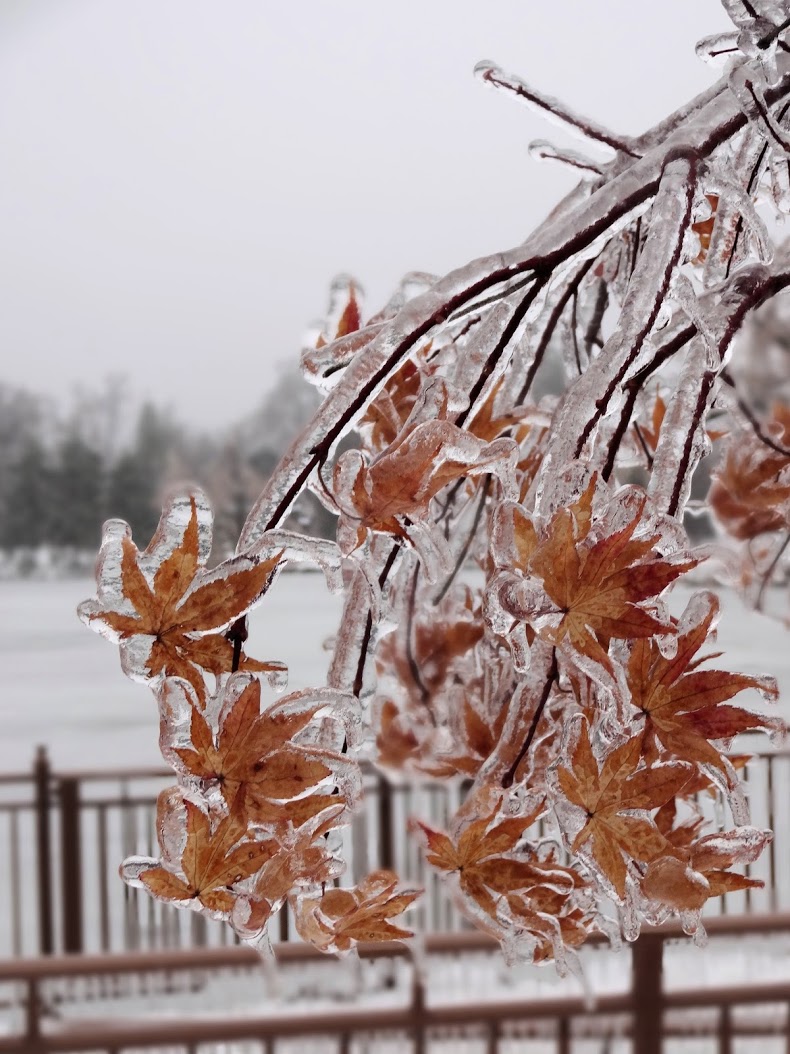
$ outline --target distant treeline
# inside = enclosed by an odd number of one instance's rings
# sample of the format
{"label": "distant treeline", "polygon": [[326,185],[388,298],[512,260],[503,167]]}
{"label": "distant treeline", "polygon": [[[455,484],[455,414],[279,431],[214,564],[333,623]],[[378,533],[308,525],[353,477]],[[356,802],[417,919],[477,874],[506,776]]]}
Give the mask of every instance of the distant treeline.
{"label": "distant treeline", "polygon": [[[156,528],[164,494],[177,483],[192,482],[204,487],[212,501],[215,514],[215,557],[233,549],[248,511],[287,443],[309,416],[317,400],[312,390],[295,374],[283,374],[257,412],[222,435],[197,435],[180,426],[173,414],[148,402],[130,413],[123,381],[109,382],[103,391],[80,396],[67,414],[36,394],[0,384],[0,548],[11,549],[52,546],[95,551],[99,545],[102,521],[110,517],[129,521],[137,544],[145,546]],[[299,524],[319,534],[333,530],[333,518],[313,499],[298,512]]]}

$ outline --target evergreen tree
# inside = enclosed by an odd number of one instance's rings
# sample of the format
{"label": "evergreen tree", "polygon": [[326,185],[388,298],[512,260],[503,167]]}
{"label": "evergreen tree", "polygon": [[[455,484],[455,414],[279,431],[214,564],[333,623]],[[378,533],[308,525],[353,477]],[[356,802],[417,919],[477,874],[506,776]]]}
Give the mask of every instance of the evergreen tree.
{"label": "evergreen tree", "polygon": [[60,544],[80,548],[88,548],[96,545],[105,511],[103,497],[103,463],[101,454],[86,442],[75,429],[69,429],[58,448],[52,486],[54,529],[54,537]]}
{"label": "evergreen tree", "polygon": [[[27,439],[18,459],[9,469],[4,505],[4,514],[0,522],[0,544],[7,547],[36,546],[51,540],[53,506],[52,497],[52,474],[45,448],[39,439],[34,435]],[[95,536],[95,525],[91,535]]]}

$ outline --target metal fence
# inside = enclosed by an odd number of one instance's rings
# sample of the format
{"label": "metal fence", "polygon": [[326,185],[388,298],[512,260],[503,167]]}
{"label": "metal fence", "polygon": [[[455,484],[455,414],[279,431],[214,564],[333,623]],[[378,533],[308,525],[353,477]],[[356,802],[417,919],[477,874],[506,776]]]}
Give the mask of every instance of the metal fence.
{"label": "metal fence", "polygon": [[[155,840],[156,794],[173,779],[170,770],[54,772],[41,749],[29,773],[0,776],[0,931],[0,956],[86,952],[118,952],[223,945],[234,939],[228,927],[160,903],[121,882],[116,868],[127,855],[157,855]],[[467,928],[441,889],[437,876],[425,864],[416,844],[404,834],[409,816],[417,816],[436,826],[444,827],[465,793],[460,784],[435,783],[394,785],[372,772],[366,772],[364,806],[344,836],[349,883],[376,867],[394,867],[401,875],[424,886],[427,892],[413,917],[416,925],[426,933],[456,932]],[[790,910],[790,753],[755,754],[744,772],[754,823],[775,830],[775,840],[750,872],[766,882],[765,889],[730,894],[711,904],[713,914],[734,914]],[[701,806],[713,820],[726,808],[721,800],[704,794]],[[287,911],[281,912],[278,939],[287,940],[293,931]]]}
{"label": "metal fence", "polygon": [[[662,979],[662,961],[667,943],[676,944],[684,937],[675,926],[664,926],[646,932],[631,948],[631,967],[622,989],[601,996],[591,1005],[578,995],[484,1001],[472,989],[462,1001],[427,1000],[418,974],[404,961],[410,983],[402,990],[405,998],[377,1006],[348,1005],[329,1009],[288,1006],[269,1014],[198,1013],[154,1015],[140,1002],[138,988],[147,984],[154,990],[196,981],[200,974],[261,969],[253,953],[241,947],[107,956],[56,957],[0,962],[0,988],[4,1005],[17,1011],[0,1038],[0,1050],[22,1054],[70,1054],[87,1051],[109,1054],[160,1050],[172,1054],[395,1054],[518,1054],[526,1050],[550,1054],[569,1054],[604,1050],[614,1054],[656,1054],[676,1049],[663,1044],[670,1037],[698,1037],[712,1054],[761,1051],[767,1039],[771,1051],[790,1049],[790,969],[786,956],[781,977],[758,984],[680,988]],[[709,927],[713,940],[731,935],[746,939],[790,930],[790,914],[713,919]],[[429,936],[425,954],[469,962],[472,956],[492,952],[492,941],[477,933]],[[280,968],[304,971],[321,956],[309,946],[293,943],[277,947]],[[126,985],[135,1000],[124,1012],[90,1011],[85,992],[121,993]],[[362,958],[393,961],[408,954],[398,946],[362,946]],[[80,999],[80,1017],[70,1019],[64,1010]]]}

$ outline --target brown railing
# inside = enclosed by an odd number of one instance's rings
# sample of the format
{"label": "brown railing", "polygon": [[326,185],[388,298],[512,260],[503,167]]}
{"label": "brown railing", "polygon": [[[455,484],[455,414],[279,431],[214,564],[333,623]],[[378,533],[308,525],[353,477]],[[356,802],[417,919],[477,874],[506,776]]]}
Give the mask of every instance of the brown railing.
{"label": "brown railing", "polygon": [[[758,1038],[779,1037],[790,1048],[790,961],[784,958],[782,976],[760,984],[688,988],[666,987],[662,982],[664,943],[683,939],[676,926],[664,926],[646,932],[632,947],[630,978],[622,989],[599,997],[592,1006],[579,996],[482,1001],[469,991],[462,1002],[427,1001],[416,972],[411,971],[402,1002],[382,1007],[348,1006],[315,1012],[307,1006],[269,1015],[193,1013],[180,1018],[152,1016],[134,995],[126,1014],[86,1018],[86,1003],[81,1003],[79,1020],[57,1019],[57,1007],[78,994],[80,983],[117,991],[124,978],[154,978],[152,988],[161,988],[163,979],[226,971],[261,970],[254,953],[241,947],[105,956],[54,957],[0,962],[0,990],[15,990],[17,1019],[0,1039],[0,1050],[20,1054],[48,1054],[92,1051],[110,1054],[166,1048],[169,1054],[278,1052],[277,1040],[299,1039],[303,1042],[287,1050],[307,1050],[307,1040],[322,1041],[320,1050],[337,1054],[390,1052],[496,1054],[525,1049],[528,1038],[542,1038],[541,1050],[572,1054],[587,1039],[628,1043],[634,1054],[661,1054],[667,1036],[708,1037],[719,1054],[734,1054],[736,1037],[753,1041],[738,1050],[758,1051]],[[790,931],[790,914],[710,920],[709,929],[713,942],[722,937],[749,938]],[[494,949],[489,939],[479,934],[445,934],[427,938],[426,956],[469,958]],[[292,966],[303,972],[322,957],[309,946],[292,943],[276,948],[281,970]],[[364,958],[381,960],[407,956],[405,948],[369,945],[361,950]],[[764,1008],[759,1017],[747,1011],[757,1006]]]}
{"label": "brown railing", "polygon": [[[0,777],[0,890],[9,892],[0,899],[0,955],[114,952],[222,945],[233,940],[228,928],[188,912],[179,912],[123,885],[116,872],[122,858],[134,854],[156,855],[154,818],[157,793],[173,779],[170,770],[54,772],[41,749],[30,773]],[[415,815],[443,827],[460,802],[462,787],[448,784],[395,785],[368,771],[364,806],[346,835],[345,855],[350,882],[375,867],[390,866],[427,889],[414,921],[425,933],[452,932],[466,928],[411,841],[403,836],[408,816]],[[766,882],[766,889],[730,894],[713,905],[716,913],[733,914],[790,910],[790,756],[786,753],[756,754],[745,770],[754,824],[775,829],[776,839],[751,871]],[[286,941],[293,930],[287,912],[282,913],[277,936]],[[712,818],[725,805],[705,795],[701,805]]]}

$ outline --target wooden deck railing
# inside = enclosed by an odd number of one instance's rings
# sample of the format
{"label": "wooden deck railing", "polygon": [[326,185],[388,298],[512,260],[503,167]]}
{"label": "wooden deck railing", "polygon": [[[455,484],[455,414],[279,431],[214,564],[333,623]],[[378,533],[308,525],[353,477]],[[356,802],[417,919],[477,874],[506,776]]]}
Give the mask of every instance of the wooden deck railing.
{"label": "wooden deck railing", "polygon": [[[43,749],[29,773],[0,776],[0,889],[6,894],[0,900],[0,955],[114,952],[192,947],[233,943],[228,927],[159,903],[122,883],[116,871],[122,858],[135,854],[156,855],[154,818],[157,793],[173,779],[168,769],[54,772]],[[402,835],[411,814],[443,827],[458,805],[464,790],[457,784],[394,785],[370,770],[365,776],[365,803],[345,837],[344,853],[351,882],[375,867],[390,866],[427,889],[414,922],[427,933],[460,931],[464,926],[413,842]],[[790,755],[786,752],[755,754],[745,772],[755,825],[774,828],[776,839],[751,871],[766,882],[766,889],[728,895],[712,906],[715,912],[729,914],[790,910]],[[706,794],[701,805],[712,819],[725,806]],[[278,938],[286,941],[293,931],[287,912],[282,912]]]}
{"label": "wooden deck railing", "polygon": [[[553,1048],[556,1054],[571,1054],[586,1037],[629,1039],[634,1054],[662,1054],[664,1040],[671,1036],[708,1036],[718,1054],[734,1054],[736,1038],[750,1037],[749,1052],[761,1037],[782,1038],[785,1050],[790,1047],[790,960],[782,977],[762,984],[679,989],[662,985],[662,960],[665,941],[683,938],[675,925],[648,930],[632,947],[631,983],[625,990],[601,996],[590,1006],[579,996],[553,996],[549,999],[481,1001],[470,993],[464,1001],[443,1004],[428,1000],[415,973],[407,999],[395,1006],[342,1008],[314,1013],[307,1007],[266,1016],[232,1015],[150,1016],[138,1002],[125,1017],[84,1019],[56,1026],[46,1016],[48,985],[94,978],[106,985],[123,976],[173,976],[181,972],[261,969],[253,952],[240,947],[106,956],[63,956],[0,962],[0,991],[10,986],[19,992],[20,1028],[0,1038],[0,1052],[23,1054],[72,1054],[86,1051],[119,1054],[167,1048],[168,1053],[203,1054],[257,1051],[274,1054],[279,1040],[300,1038],[304,1044],[292,1049],[306,1050],[309,1039],[323,1038],[322,1050],[345,1054],[360,1050],[375,1054],[386,1037],[389,1051],[454,1054],[464,1039],[463,1050],[480,1054],[503,1054],[507,1050],[527,1050],[528,1037],[542,1037],[542,1050]],[[712,919],[708,927],[712,937],[745,937],[790,931],[790,914]],[[427,940],[427,956],[468,956],[491,950],[492,942],[481,934],[431,935]],[[312,948],[294,943],[276,947],[280,965],[305,965],[321,958]],[[361,950],[365,959],[407,955],[405,948],[369,945]],[[778,1005],[779,1015],[741,1020],[741,1009],[766,1004]],[[692,1026],[675,1020],[679,1011],[701,1014]]]}

